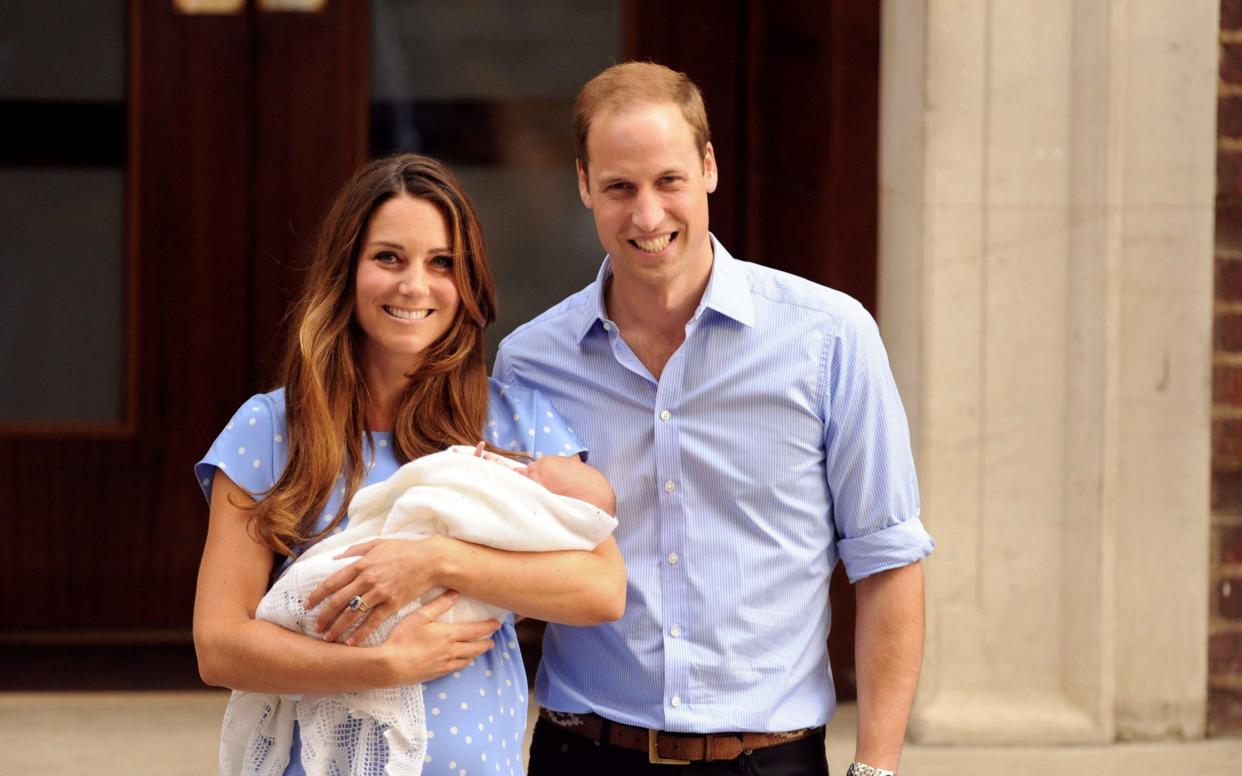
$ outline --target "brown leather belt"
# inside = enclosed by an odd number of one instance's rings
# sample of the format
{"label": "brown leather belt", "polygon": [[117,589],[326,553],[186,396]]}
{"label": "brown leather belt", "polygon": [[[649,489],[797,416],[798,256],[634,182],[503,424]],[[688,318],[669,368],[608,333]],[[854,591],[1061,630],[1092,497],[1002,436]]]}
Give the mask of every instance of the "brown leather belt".
{"label": "brown leather belt", "polygon": [[823,728],[811,728],[779,733],[758,733],[750,732],[698,734],[669,733],[612,722],[594,714],[578,714],[559,712],[541,708],[539,713],[541,717],[570,733],[631,750],[648,752],[650,762],[660,764],[687,764],[697,761],[732,760],[750,751],[798,741],[819,732]]}

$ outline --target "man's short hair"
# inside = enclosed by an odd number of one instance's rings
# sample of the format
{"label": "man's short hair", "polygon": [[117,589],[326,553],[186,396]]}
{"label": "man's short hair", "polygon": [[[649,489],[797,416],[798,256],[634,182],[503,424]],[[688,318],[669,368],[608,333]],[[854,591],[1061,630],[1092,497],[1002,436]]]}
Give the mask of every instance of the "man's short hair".
{"label": "man's short hair", "polygon": [[701,159],[704,157],[710,133],[705,106],[699,89],[685,74],[655,63],[630,61],[609,67],[587,82],[579,92],[574,105],[574,126],[577,158],[585,172],[588,164],[587,138],[592,120],[603,111],[670,102],[679,107],[690,127]]}

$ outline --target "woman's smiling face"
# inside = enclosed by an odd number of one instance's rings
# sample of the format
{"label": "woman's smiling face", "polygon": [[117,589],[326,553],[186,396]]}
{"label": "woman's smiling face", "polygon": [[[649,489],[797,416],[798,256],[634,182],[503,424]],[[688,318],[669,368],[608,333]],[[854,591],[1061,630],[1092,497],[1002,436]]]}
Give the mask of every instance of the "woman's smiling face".
{"label": "woman's smiling face", "polygon": [[386,201],[373,213],[365,233],[356,269],[354,317],[365,336],[365,355],[373,366],[409,373],[418,365],[422,353],[448,331],[456,316],[461,299],[453,275],[453,250],[445,219],[439,209],[426,200],[403,194]]}

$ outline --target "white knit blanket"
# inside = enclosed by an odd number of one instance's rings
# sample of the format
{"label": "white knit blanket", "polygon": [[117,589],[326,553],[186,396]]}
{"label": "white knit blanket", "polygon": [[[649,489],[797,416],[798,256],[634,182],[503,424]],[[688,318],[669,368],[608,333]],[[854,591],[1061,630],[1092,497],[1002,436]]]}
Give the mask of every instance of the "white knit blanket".
{"label": "white knit blanket", "polygon": [[[308,611],[303,604],[311,591],[332,574],[358,559],[333,557],[352,545],[375,538],[419,539],[438,534],[496,548],[517,551],[592,550],[616,528],[616,519],[586,502],[557,495],[513,471],[519,464],[474,457],[472,448],[459,446],[409,462],[386,480],[360,490],[350,502],[348,527],[311,547],[291,565],[261,601],[255,617],[319,639],[314,627],[319,607]],[[225,714],[220,753],[221,775],[280,776],[288,763],[295,719],[300,725],[302,763],[308,776],[345,773],[354,776],[419,776],[426,751],[426,721],[420,684],[350,693],[281,695],[233,691]],[[508,611],[464,596],[439,621],[462,622],[507,617]],[[381,624],[360,646],[369,647],[383,643],[397,622],[444,590],[437,587]]]}

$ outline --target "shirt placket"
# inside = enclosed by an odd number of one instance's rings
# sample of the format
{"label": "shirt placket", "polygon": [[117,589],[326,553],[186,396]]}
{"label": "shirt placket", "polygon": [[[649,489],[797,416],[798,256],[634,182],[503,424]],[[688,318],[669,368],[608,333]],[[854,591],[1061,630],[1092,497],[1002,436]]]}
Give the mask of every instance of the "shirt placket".
{"label": "shirt placket", "polygon": [[[665,729],[674,730],[689,729],[693,702],[688,685],[689,664],[687,639],[692,637],[688,605],[687,565],[694,560],[686,554],[686,491],[679,433],[681,426],[680,410],[687,346],[684,342],[665,365],[658,384],[651,419],[654,426],[654,446],[658,499],[662,641],[664,657],[664,687],[662,696]],[[686,339],[688,343],[693,327],[687,326]]]}

